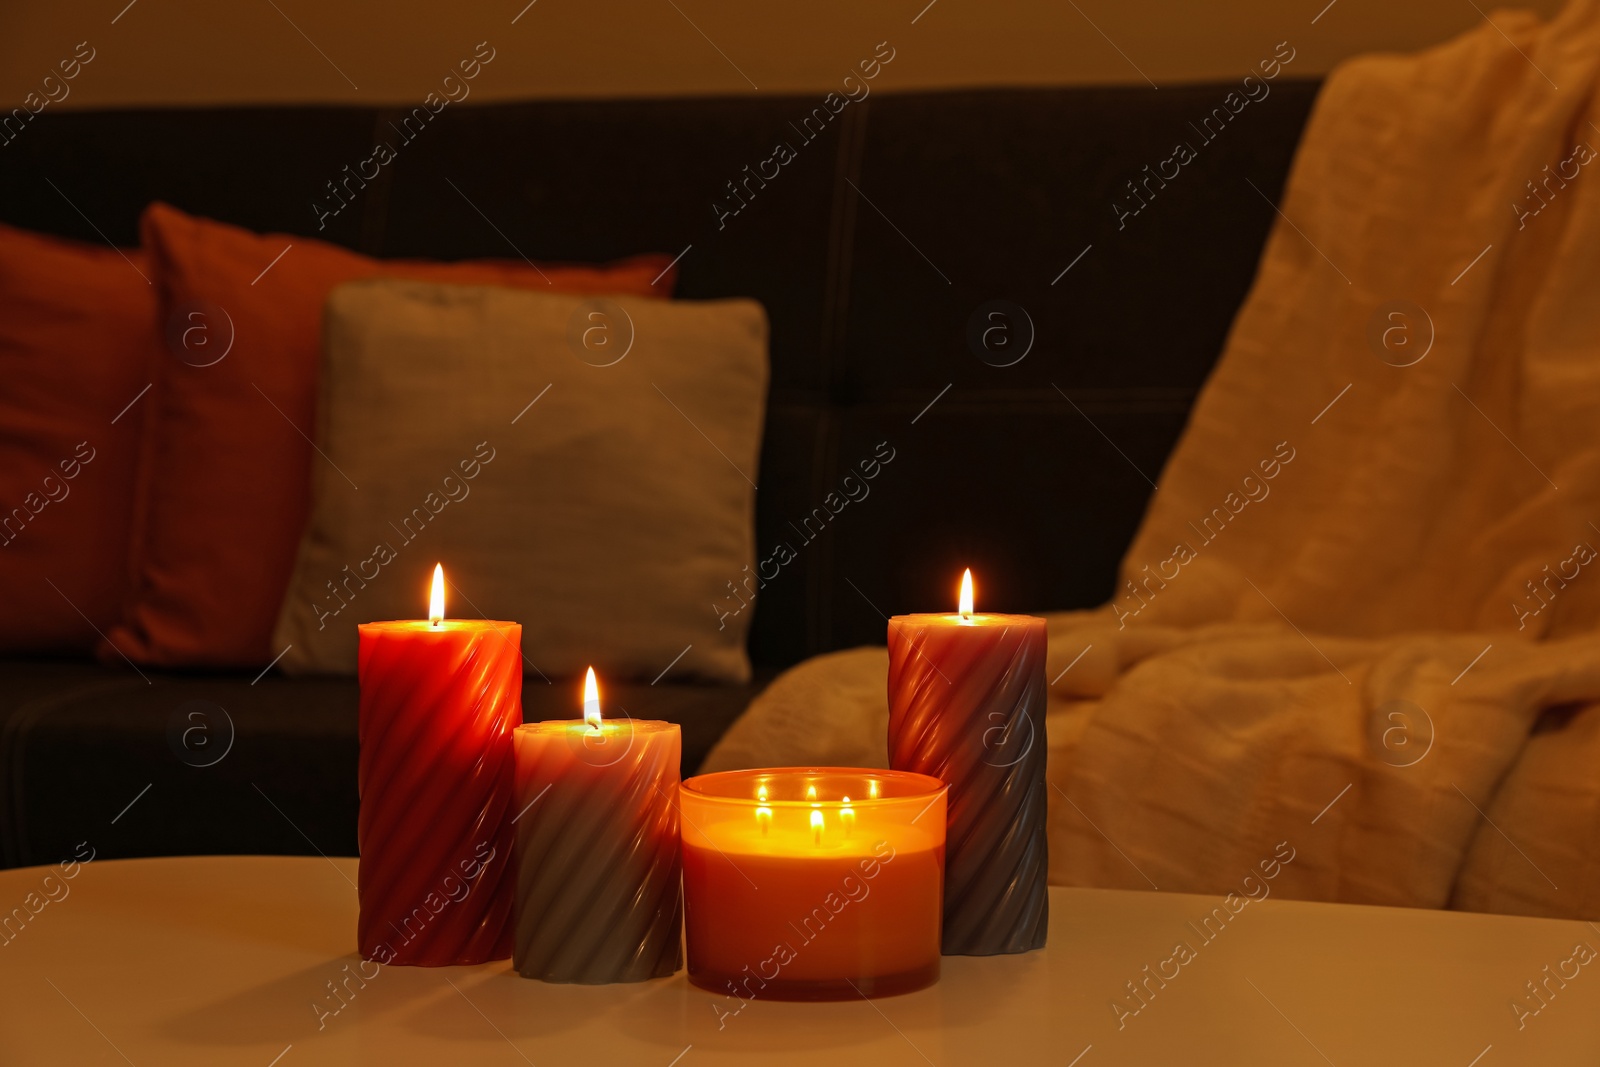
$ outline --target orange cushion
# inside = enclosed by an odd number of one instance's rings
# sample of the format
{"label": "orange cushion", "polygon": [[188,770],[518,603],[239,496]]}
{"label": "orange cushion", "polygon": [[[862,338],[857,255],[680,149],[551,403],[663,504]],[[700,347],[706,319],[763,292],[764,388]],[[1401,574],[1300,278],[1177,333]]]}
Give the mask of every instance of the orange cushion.
{"label": "orange cushion", "polygon": [[0,226],[0,545],[0,587],[6,598],[0,615],[0,651],[89,652],[115,619],[122,593],[141,424],[151,405],[148,394],[132,403],[150,380],[159,355],[157,340],[158,305],[152,267],[143,253],[90,245]]}
{"label": "orange cushion", "polygon": [[378,275],[463,284],[489,284],[556,292],[670,296],[669,256],[643,256],[607,265],[535,265],[517,261],[379,261],[305,237],[255,233],[186,214],[160,203],[149,206],[142,220],[142,239],[159,266],[168,350],[154,392],[130,556],[134,585],[102,658],[116,660],[118,651],[137,661],[168,666],[241,666],[266,664],[278,654],[269,641],[309,510],[311,464],[329,462],[314,449],[323,303],[335,285]]}

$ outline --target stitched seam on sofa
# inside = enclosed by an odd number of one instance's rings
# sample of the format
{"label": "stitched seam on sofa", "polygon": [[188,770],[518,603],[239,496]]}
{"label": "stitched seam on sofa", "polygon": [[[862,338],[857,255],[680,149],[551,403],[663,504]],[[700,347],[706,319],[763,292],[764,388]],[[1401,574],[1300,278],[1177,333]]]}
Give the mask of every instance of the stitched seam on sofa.
{"label": "stitched seam on sofa", "polygon": [[824,390],[831,396],[837,386],[836,373],[842,362],[838,357],[845,340],[858,204],[849,183],[860,178],[871,104],[864,99],[857,108],[850,109],[843,115],[835,163],[826,271],[824,280],[819,378]]}
{"label": "stitched seam on sofa", "polygon": [[[378,257],[382,256],[387,233],[387,227],[392,185],[392,167],[381,167],[378,178],[371,182],[370,196],[363,206],[361,225],[358,238],[360,250],[369,256]],[[403,113],[396,109],[374,109],[373,114],[372,138],[374,145],[383,141],[384,126]]]}

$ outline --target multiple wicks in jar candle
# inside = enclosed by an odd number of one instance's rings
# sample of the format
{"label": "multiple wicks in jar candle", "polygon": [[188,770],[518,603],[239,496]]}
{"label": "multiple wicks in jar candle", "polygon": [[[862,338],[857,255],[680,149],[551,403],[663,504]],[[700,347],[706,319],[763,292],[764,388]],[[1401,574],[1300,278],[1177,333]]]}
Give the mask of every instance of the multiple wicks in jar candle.
{"label": "multiple wicks in jar candle", "polygon": [[904,993],[933,983],[939,974],[946,811],[944,782],[922,774],[842,768],[787,768],[721,772],[685,780],[680,793],[688,972],[691,982],[719,993],[749,999],[831,999]]}

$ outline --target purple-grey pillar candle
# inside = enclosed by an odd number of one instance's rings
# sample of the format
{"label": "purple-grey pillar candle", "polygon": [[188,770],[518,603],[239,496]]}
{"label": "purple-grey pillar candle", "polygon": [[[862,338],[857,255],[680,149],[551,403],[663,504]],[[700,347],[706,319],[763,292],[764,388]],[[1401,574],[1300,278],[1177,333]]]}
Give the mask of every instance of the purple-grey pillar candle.
{"label": "purple-grey pillar candle", "polygon": [[622,719],[600,722],[597,695],[586,698],[586,720],[522,724],[513,733],[515,772],[513,818],[516,882],[513,908],[513,964],[521,975],[550,982],[597,983],[634,982],[673,975],[682,964],[681,846],[677,803],[682,740],[677,724]]}

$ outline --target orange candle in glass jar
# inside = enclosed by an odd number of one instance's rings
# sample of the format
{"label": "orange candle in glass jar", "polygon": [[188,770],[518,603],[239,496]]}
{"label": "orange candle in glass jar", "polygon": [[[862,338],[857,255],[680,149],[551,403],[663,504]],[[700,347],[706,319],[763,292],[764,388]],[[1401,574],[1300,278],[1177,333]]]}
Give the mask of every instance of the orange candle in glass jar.
{"label": "orange candle in glass jar", "polygon": [[829,999],[897,994],[930,985],[939,975],[946,812],[944,782],[922,774],[843,768],[789,768],[722,772],[685,780],[680,791],[688,972],[693,983],[744,1002],[753,999]]}

